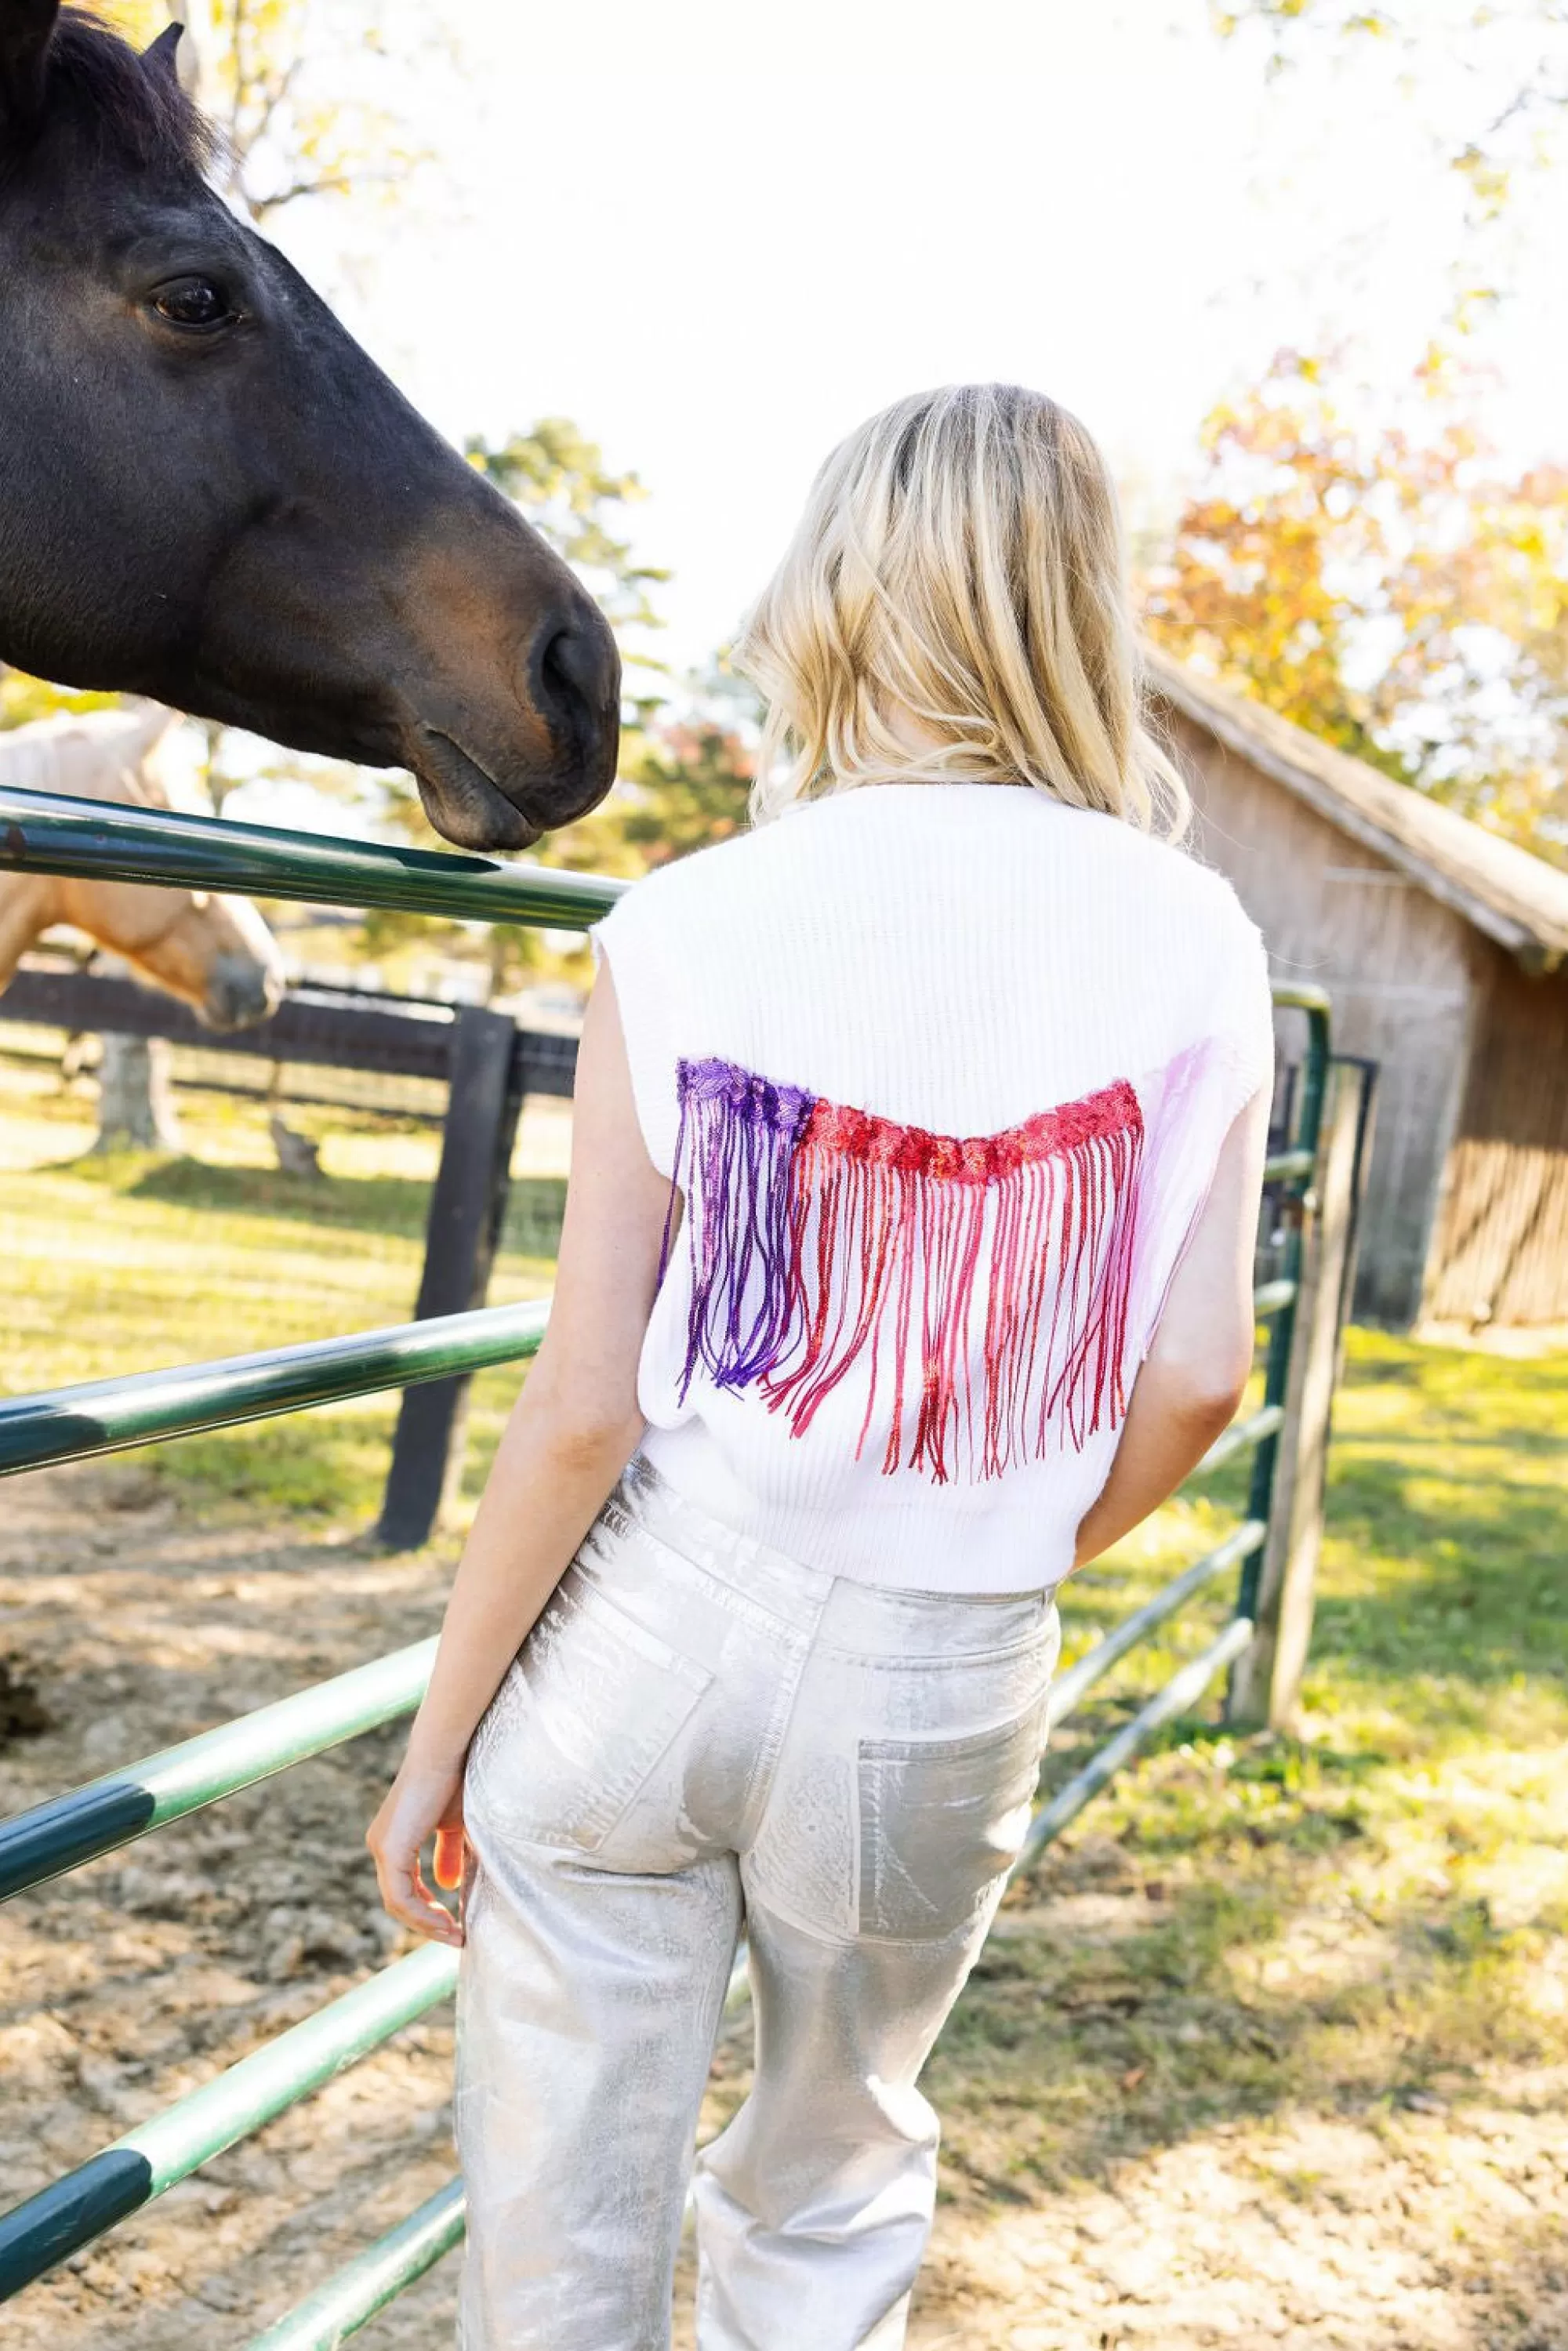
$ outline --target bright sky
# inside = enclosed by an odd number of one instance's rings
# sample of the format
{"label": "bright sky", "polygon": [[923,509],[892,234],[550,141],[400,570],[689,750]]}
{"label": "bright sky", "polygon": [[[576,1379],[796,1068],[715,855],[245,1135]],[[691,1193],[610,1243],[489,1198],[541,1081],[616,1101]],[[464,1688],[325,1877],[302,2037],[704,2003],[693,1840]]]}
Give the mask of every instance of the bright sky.
{"label": "bright sky", "polygon": [[[1373,380],[1392,384],[1407,371],[1450,299],[1462,192],[1440,162],[1432,128],[1486,120],[1476,56],[1453,57],[1441,28],[1450,0],[1415,0],[1432,17],[1432,45],[1413,61],[1360,44],[1323,43],[1318,60],[1269,83],[1258,44],[1213,37],[1203,0],[465,0],[457,69],[421,68],[415,129],[442,156],[443,181],[388,216],[286,215],[282,237],[419,403],[448,432],[503,434],[547,413],[568,413],[649,487],[633,526],[640,553],[674,569],[662,651],[678,664],[700,663],[725,636],[780,550],[814,467],[838,434],[891,397],[935,381],[999,376],[1040,384],[1077,410],[1110,449],[1134,517],[1170,510],[1209,403],[1259,373],[1278,345],[1352,337]],[[1537,183],[1513,214],[1517,297],[1484,347],[1501,371],[1490,422],[1512,455],[1568,455],[1568,317],[1554,279],[1568,225],[1563,175]],[[339,237],[374,258],[346,277]]]}

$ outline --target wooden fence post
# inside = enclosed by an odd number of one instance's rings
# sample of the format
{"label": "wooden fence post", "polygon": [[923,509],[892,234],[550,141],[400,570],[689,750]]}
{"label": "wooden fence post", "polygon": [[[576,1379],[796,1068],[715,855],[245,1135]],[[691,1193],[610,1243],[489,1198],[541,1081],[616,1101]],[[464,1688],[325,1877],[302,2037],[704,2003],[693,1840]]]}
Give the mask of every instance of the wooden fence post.
{"label": "wooden fence post", "polygon": [[[454,1028],[449,1061],[449,1097],[440,1161],[428,1216],[426,1248],[415,1319],[465,1311],[484,1302],[504,1211],[525,1073],[515,1023],[500,1013],[472,1007],[461,1009]],[[404,1389],[377,1535],[390,1549],[413,1549],[424,1541],[453,1499],[461,1475],[470,1382],[464,1377]]]}
{"label": "wooden fence post", "polygon": [[1262,1557],[1255,1611],[1256,1635],[1234,1668],[1227,1710],[1230,1723],[1293,1730],[1312,1629],[1316,1570],[1321,1545],[1329,1433],[1360,1187],[1364,1176],[1362,1110],[1368,1072],[1355,1064],[1335,1061],[1329,1068],[1312,1211],[1304,1242],[1283,1425],[1278,1436],[1269,1533]]}

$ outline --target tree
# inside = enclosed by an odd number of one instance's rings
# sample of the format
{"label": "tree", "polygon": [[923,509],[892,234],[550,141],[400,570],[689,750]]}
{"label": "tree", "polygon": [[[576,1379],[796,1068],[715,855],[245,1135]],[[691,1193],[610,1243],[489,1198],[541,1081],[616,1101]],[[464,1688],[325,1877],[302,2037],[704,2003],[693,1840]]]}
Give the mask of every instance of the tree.
{"label": "tree", "polygon": [[1568,854],[1568,471],[1542,465],[1514,478],[1502,474],[1475,423],[1466,378],[1429,353],[1394,416],[1378,413],[1329,362],[1285,351],[1254,389],[1212,411],[1202,430],[1203,476],[1145,583],[1148,628],[1155,640],[1315,733],[1563,865]]}
{"label": "tree", "polygon": [[646,871],[739,833],[745,829],[755,769],[753,749],[739,731],[709,716],[673,723],[643,737],[626,764],[627,792],[623,810],[601,812]]}
{"label": "tree", "polygon": [[[1289,71],[1322,43],[1382,47],[1397,54],[1406,89],[1418,87],[1425,57],[1440,62],[1450,95],[1437,110],[1435,126],[1446,161],[1469,184],[1472,226],[1489,225],[1504,211],[1520,178],[1556,161],[1568,112],[1568,0],[1387,0],[1387,5],[1363,5],[1363,0],[1210,0],[1210,22],[1222,39],[1259,34],[1266,44],[1266,69],[1273,77]],[[1448,70],[1455,57],[1466,69],[1457,78]]]}
{"label": "tree", "polygon": [[[476,435],[464,444],[468,460],[510,499],[569,563],[587,576],[617,634],[664,625],[650,591],[669,580],[669,570],[638,562],[609,510],[639,503],[648,495],[637,474],[608,472],[601,448],[567,418],[547,417],[497,446]],[[645,653],[622,645],[623,656],[643,668],[662,670]]]}
{"label": "tree", "polygon": [[223,191],[261,225],[300,201],[381,193],[396,198],[430,156],[408,140],[400,88],[400,54],[428,57],[432,39],[441,37],[434,10],[390,0],[120,0],[110,14],[130,32],[142,30],[148,18],[173,16],[187,28],[181,70],[225,136],[218,168]]}

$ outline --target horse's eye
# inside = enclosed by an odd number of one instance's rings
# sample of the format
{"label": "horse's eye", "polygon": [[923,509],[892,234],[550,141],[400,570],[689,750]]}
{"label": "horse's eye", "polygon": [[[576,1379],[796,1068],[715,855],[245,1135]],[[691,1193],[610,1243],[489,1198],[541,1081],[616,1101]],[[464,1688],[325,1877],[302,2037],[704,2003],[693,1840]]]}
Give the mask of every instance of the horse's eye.
{"label": "horse's eye", "polygon": [[236,315],[225,287],[214,281],[195,276],[172,281],[161,287],[152,295],[152,308],[161,319],[181,327],[201,329],[214,328],[227,323]]}

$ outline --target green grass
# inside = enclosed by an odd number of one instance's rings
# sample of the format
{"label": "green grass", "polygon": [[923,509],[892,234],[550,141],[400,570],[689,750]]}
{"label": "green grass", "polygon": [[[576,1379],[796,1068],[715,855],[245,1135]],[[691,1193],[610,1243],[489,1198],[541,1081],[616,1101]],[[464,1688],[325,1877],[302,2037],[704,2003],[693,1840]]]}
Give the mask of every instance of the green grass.
{"label": "green grass", "polygon": [[[1100,1799],[1010,1907],[936,2061],[936,2095],[987,2180],[1026,2174],[1054,2189],[1215,2124],[1308,2106],[1393,2121],[1409,2099],[1494,2100],[1501,2074],[1568,2063],[1568,1355],[1524,1361],[1353,1331],[1336,1416],[1326,1534],[1301,1739],[1228,1736],[1212,1707],[1165,1733],[1143,1763]],[[1215,1530],[1211,1503],[1183,1499],[1068,1596],[1071,1649],[1145,1589],[1160,1554],[1193,1555]],[[1212,1629],[1224,1602],[1216,1597],[1158,1651],[1132,1660],[1048,1767],[1056,1781]],[[1031,1928],[1040,1894],[1109,1896],[1119,1923],[1115,1938]]]}
{"label": "green grass", "polygon": [[[343,1333],[409,1319],[417,1291],[439,1138],[429,1129],[398,1130],[353,1113],[289,1111],[290,1123],[324,1137],[325,1181],[306,1182],[276,1170],[257,1106],[198,1097],[181,1105],[191,1157],[90,1156],[79,1104],[27,1075],[0,1071],[0,1113],[12,1165],[0,1167],[0,1260],[5,1264],[4,1386],[11,1394]],[[297,1515],[356,1524],[375,1512],[397,1399],[376,1396],[141,1450],[149,1473],[187,1492],[206,1514]],[[548,1292],[565,1180],[554,1174],[517,1174],[489,1295],[499,1303]],[[476,1379],[471,1415],[470,1502],[523,1373],[502,1367]]]}

